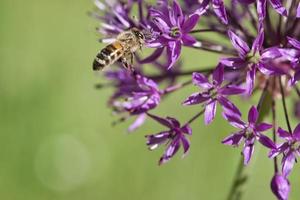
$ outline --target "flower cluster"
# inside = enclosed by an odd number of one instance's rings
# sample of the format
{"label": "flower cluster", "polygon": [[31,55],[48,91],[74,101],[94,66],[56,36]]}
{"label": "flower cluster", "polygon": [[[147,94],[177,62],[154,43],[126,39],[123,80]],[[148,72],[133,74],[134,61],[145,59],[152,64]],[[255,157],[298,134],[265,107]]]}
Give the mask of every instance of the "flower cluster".
{"label": "flower cluster", "polygon": [[[231,0],[228,5],[222,0],[188,0],[180,2],[175,0],[158,0],[155,4],[145,0],[113,1],[103,1],[95,0],[97,11],[90,13],[101,23],[97,30],[102,36],[102,42],[110,42],[119,34],[132,28],[138,28],[145,36],[145,42],[144,47],[152,51],[149,55],[141,55],[139,51],[135,52],[133,67],[134,71],[130,71],[117,64],[104,72],[108,85],[114,88],[114,93],[109,100],[108,104],[122,121],[132,117],[136,120],[128,128],[129,133],[143,125],[148,117],[168,129],[159,133],[146,135],[147,145],[151,151],[165,144],[165,150],[158,164],[164,164],[177,154],[181,147],[185,156],[190,148],[189,138],[192,133],[191,124],[204,114],[204,124],[209,126],[215,117],[218,104],[222,109],[222,117],[231,125],[238,130],[224,138],[221,142],[225,145],[236,147],[242,145],[242,161],[245,166],[250,162],[256,145],[261,145],[269,150],[269,158],[274,160],[274,175],[270,182],[271,188],[275,196],[281,200],[289,199],[290,183],[288,179],[292,172],[296,159],[300,154],[300,124],[291,124],[290,117],[300,118],[300,90],[297,84],[300,79],[300,3],[296,0],[285,1],[273,0]],[[154,110],[159,107],[165,96],[184,89],[187,85],[195,85],[196,92],[187,97],[182,97],[182,102],[174,102],[174,106],[195,106],[199,111],[183,123],[173,117],[161,117],[153,114]],[[206,68],[194,64],[194,70],[187,70],[180,56],[185,48],[199,49],[199,55],[204,51],[219,54],[219,59],[215,61],[215,66]],[[243,115],[238,106],[233,103],[232,98],[241,98],[249,104],[248,120],[243,120]],[[289,113],[286,101],[287,97],[295,102],[294,112]],[[285,116],[278,116],[277,111],[277,104],[281,105]],[[206,38],[203,33],[218,35],[217,39]],[[186,81],[181,81],[183,76],[191,78]],[[266,103],[271,103],[267,108],[261,109]],[[267,124],[267,113],[272,120]],[[255,105],[249,103],[257,100]],[[276,162],[281,157],[281,163]],[[277,118],[284,118],[283,122]]]}

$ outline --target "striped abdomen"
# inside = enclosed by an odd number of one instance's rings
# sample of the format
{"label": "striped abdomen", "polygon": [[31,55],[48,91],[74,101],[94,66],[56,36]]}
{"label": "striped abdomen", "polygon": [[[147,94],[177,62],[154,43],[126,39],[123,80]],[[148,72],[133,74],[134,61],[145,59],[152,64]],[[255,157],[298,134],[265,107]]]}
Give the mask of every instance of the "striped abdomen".
{"label": "striped abdomen", "polygon": [[123,47],[120,42],[117,41],[111,44],[110,44],[100,51],[97,55],[93,63],[93,70],[100,70],[107,66],[108,66],[114,63],[115,62],[122,56],[123,52]]}

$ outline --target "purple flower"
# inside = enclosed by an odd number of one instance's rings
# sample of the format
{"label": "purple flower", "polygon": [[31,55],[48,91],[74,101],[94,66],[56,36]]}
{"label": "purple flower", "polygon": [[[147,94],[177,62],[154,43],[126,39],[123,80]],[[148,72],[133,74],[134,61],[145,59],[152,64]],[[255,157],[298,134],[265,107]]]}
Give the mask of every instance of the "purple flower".
{"label": "purple flower", "polygon": [[201,15],[206,12],[209,7],[210,4],[213,9],[213,10],[218,18],[223,22],[221,23],[228,24],[228,20],[225,7],[224,2],[223,0],[204,0],[196,11],[197,14]]}
{"label": "purple flower", "polygon": [[197,40],[192,36],[189,33],[196,25],[200,17],[196,14],[189,16],[184,15],[180,6],[177,1],[173,1],[173,5],[171,8],[166,1],[163,1],[161,6],[157,8],[153,8],[150,10],[150,14],[153,19],[154,31],[159,32],[158,37],[153,40],[154,41],[149,42],[148,46],[158,48],[154,53],[156,59],[162,53],[164,48],[166,48],[167,54],[168,64],[168,68],[171,68],[176,62],[180,56],[181,50],[182,45],[188,46],[192,46]]}
{"label": "purple flower", "polygon": [[272,191],[274,194],[278,199],[279,200],[287,200],[289,195],[290,189],[290,184],[287,178],[283,176],[278,173],[276,173],[273,177],[271,183],[271,187]]}
{"label": "purple flower", "polygon": [[188,97],[183,103],[183,105],[193,105],[197,104],[204,103],[205,109],[204,118],[205,124],[211,123],[215,117],[217,104],[218,103],[221,105],[225,112],[230,112],[241,113],[236,107],[227,97],[231,95],[235,95],[240,94],[244,92],[244,90],[237,86],[232,84],[223,85],[224,77],[224,69],[223,65],[219,64],[217,68],[214,70],[211,82],[207,79],[205,75],[200,73],[193,73],[193,83],[205,91],[195,93]]}
{"label": "purple flower", "polygon": [[161,145],[166,143],[167,147],[163,155],[159,160],[159,164],[163,164],[171,159],[178,151],[181,145],[182,147],[184,152],[183,156],[185,156],[188,152],[190,145],[189,141],[186,137],[187,135],[191,135],[192,133],[192,129],[188,126],[190,125],[186,124],[182,128],[179,122],[175,119],[170,117],[162,118],[159,117],[154,115],[148,114],[150,117],[159,123],[168,128],[169,128],[169,130],[160,132],[160,133],[149,135],[146,136],[147,140],[147,146],[148,144],[150,150],[154,150]]}
{"label": "purple flower", "polygon": [[285,7],[282,4],[280,0],[257,0],[257,10],[258,16],[260,21],[264,20],[265,16],[266,16],[266,12],[267,2],[268,1],[275,10],[278,13],[283,16],[287,17],[288,12],[287,11]]}
{"label": "purple flower", "polygon": [[224,113],[224,117],[228,120],[231,125],[239,129],[242,129],[237,132],[230,135],[223,140],[222,143],[226,145],[237,146],[239,146],[242,140],[244,140],[243,154],[244,158],[244,163],[246,166],[249,162],[254,151],[254,145],[256,140],[257,140],[263,145],[269,148],[276,148],[276,146],[271,139],[261,133],[264,132],[273,127],[272,126],[272,125],[265,123],[257,123],[257,122],[259,115],[258,111],[257,111],[256,107],[252,106],[248,113],[248,122],[243,122],[240,115],[235,114],[230,115],[226,113]]}
{"label": "purple flower", "polygon": [[156,107],[159,103],[161,99],[160,96],[161,94],[157,85],[153,80],[147,78],[140,75],[135,76],[133,84],[128,84],[122,85],[118,94],[113,96],[112,102],[113,106],[117,111],[122,112],[126,111],[133,115],[144,113]]}
{"label": "purple flower", "polygon": [[294,129],[293,133],[291,133],[281,128],[279,128],[277,132],[280,137],[287,141],[276,147],[271,149],[269,156],[270,157],[272,158],[281,154],[283,155],[282,162],[282,174],[286,177],[289,175],[293,167],[296,160],[296,156],[299,156],[300,152],[300,125],[299,123],[295,129]]}
{"label": "purple flower", "polygon": [[270,75],[279,74],[283,72],[279,69],[275,68],[272,64],[272,61],[276,58],[281,56],[281,54],[277,48],[273,47],[274,48],[263,49],[262,45],[264,41],[264,34],[263,30],[260,30],[257,36],[252,45],[251,50],[245,41],[233,32],[229,30],[228,34],[232,44],[239,54],[239,57],[224,58],[220,60],[221,63],[233,69],[246,68],[247,72],[246,79],[246,90],[249,95],[252,93],[254,86],[257,68],[261,72],[266,75]]}
{"label": "purple flower", "polygon": [[300,79],[300,41],[297,40],[291,37],[287,37],[289,44],[293,46],[291,47],[294,47],[294,49],[286,49],[284,52],[287,58],[292,62],[292,66],[295,72],[291,79],[290,83],[293,85],[297,83]]}

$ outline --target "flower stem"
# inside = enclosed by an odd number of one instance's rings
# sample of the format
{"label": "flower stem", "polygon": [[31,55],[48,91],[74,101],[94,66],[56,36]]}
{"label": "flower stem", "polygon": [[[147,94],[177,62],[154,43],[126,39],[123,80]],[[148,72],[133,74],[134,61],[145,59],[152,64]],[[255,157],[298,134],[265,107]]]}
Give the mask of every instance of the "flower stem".
{"label": "flower stem", "polygon": [[151,79],[162,79],[167,77],[171,77],[186,76],[192,75],[194,72],[203,73],[209,73],[213,71],[215,67],[211,67],[207,68],[198,70],[191,70],[182,72],[178,71],[180,72],[173,71],[175,72],[168,71],[167,73],[165,73],[157,75],[151,75],[153,76],[144,75],[147,77]]}
{"label": "flower stem", "polygon": [[242,191],[240,190],[242,185],[247,181],[247,176],[245,175],[243,175],[244,167],[244,160],[242,156],[241,155],[238,166],[236,171],[234,180],[230,190],[229,194],[226,199],[229,200],[235,200],[233,199],[240,200],[242,197]]}
{"label": "flower stem", "polygon": [[199,117],[205,112],[205,108],[199,112],[195,115],[188,121],[185,123],[185,125],[190,124]]}
{"label": "flower stem", "polygon": [[179,89],[180,89],[192,83],[192,80],[191,80],[178,84],[175,85],[167,88],[162,91],[163,94],[165,95],[178,90]]}
{"label": "flower stem", "polygon": [[226,34],[227,33],[226,30],[221,30],[209,28],[205,29],[199,29],[193,30],[189,32],[191,34],[195,33],[208,32],[216,32],[222,34]]}
{"label": "flower stem", "polygon": [[[245,184],[247,180],[247,176],[244,173],[244,169],[245,169],[242,155],[240,159],[240,161],[231,187],[228,197],[227,195],[227,200],[241,200],[242,198],[242,193],[241,189],[244,184]],[[257,105],[257,109],[260,114],[261,105],[262,106],[265,99],[265,97],[267,93],[269,84],[269,80],[268,80],[265,85],[261,95],[259,101]]]}
{"label": "flower stem", "polygon": [[[272,110],[272,118],[273,134],[273,141],[276,145],[276,139],[277,141],[276,134],[276,103],[273,95],[272,100],[271,108]],[[274,167],[275,175],[278,171],[278,164],[276,155],[273,159],[274,163]],[[275,90],[276,86],[276,79],[273,79],[273,90]]]}
{"label": "flower stem", "polygon": [[282,78],[280,76],[279,79],[280,89],[282,97],[282,101],[284,112],[285,117],[288,129],[290,133],[291,135],[292,133],[292,131],[290,123],[288,114],[287,109],[285,98],[285,95],[282,82]]}

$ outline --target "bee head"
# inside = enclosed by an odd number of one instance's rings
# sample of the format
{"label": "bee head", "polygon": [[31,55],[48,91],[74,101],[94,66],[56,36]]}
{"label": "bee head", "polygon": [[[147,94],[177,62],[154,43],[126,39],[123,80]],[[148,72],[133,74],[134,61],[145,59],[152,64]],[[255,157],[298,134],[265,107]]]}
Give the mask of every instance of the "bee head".
{"label": "bee head", "polygon": [[143,44],[145,39],[145,37],[143,33],[138,29],[136,28],[132,28],[131,30],[132,32],[138,40],[140,44]]}

